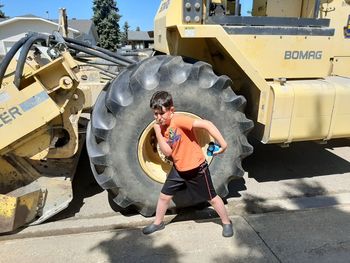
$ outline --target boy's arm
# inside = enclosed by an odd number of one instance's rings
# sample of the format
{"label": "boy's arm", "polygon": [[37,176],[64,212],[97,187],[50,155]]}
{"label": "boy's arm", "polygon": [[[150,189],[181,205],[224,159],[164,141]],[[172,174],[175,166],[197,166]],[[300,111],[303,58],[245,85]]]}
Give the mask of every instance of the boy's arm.
{"label": "boy's arm", "polygon": [[195,128],[201,128],[207,130],[207,131],[216,141],[220,146],[220,147],[219,151],[213,153],[215,154],[219,154],[224,152],[227,148],[227,144],[225,140],[220,132],[215,125],[211,122],[207,120],[197,119],[196,118],[193,122],[192,126]]}
{"label": "boy's arm", "polygon": [[154,128],[156,136],[160,149],[164,155],[168,157],[171,156],[172,152],[172,150],[171,148],[166,141],[166,139],[162,136],[161,131],[160,125],[156,123],[154,124]]}

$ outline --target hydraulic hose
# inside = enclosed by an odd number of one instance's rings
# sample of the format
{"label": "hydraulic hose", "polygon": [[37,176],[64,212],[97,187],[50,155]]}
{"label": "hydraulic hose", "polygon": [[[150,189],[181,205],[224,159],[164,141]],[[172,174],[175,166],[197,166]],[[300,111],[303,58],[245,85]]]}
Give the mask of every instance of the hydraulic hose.
{"label": "hydraulic hose", "polygon": [[98,57],[99,57],[111,62],[125,66],[128,66],[135,63],[135,61],[128,62],[130,61],[130,59],[127,63],[124,58],[123,60],[111,57],[111,56],[105,54],[98,51],[93,50],[85,47],[79,46],[75,44],[70,43],[66,43],[67,47],[68,47],[75,50]]}
{"label": "hydraulic hose", "polygon": [[19,88],[24,67],[25,62],[29,51],[33,44],[35,42],[39,40],[43,40],[47,41],[49,36],[41,34],[37,34],[33,35],[27,40],[23,46],[22,50],[21,50],[19,58],[17,64],[15,74],[14,83],[17,88]]}
{"label": "hydraulic hose", "polygon": [[89,44],[85,42],[70,38],[64,37],[62,38],[67,42],[75,44],[92,49],[100,52],[115,58],[126,62],[131,64],[135,63],[135,61],[124,57],[116,54],[110,51],[100,47],[93,45]]}
{"label": "hydraulic hose", "polygon": [[5,56],[1,64],[0,65],[0,88],[6,71],[9,64],[14,56],[17,52],[22,46],[32,35],[27,35],[27,36],[22,38],[14,44],[10,50]]}

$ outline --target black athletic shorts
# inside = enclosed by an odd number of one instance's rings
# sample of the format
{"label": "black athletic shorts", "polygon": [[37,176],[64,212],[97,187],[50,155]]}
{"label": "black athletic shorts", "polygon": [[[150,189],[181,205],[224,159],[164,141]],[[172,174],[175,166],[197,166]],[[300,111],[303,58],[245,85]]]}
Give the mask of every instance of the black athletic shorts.
{"label": "black athletic shorts", "polygon": [[213,186],[207,162],[206,161],[198,167],[194,169],[187,171],[183,172],[177,171],[174,166],[168,175],[161,191],[163,194],[168,195],[174,196],[174,194],[183,189],[187,188],[197,196],[201,197],[205,200],[211,200],[217,195]]}

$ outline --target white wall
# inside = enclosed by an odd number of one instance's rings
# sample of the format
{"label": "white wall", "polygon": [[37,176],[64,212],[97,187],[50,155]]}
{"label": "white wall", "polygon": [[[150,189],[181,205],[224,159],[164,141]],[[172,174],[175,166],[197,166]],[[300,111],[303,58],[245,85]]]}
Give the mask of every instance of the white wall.
{"label": "white wall", "polygon": [[[7,50],[16,42],[20,39],[25,36],[26,33],[30,32],[34,32],[50,34],[57,30],[58,26],[39,20],[19,20],[11,23],[5,24],[0,26],[0,56],[5,55]],[[69,32],[69,37],[73,37],[72,32]]]}

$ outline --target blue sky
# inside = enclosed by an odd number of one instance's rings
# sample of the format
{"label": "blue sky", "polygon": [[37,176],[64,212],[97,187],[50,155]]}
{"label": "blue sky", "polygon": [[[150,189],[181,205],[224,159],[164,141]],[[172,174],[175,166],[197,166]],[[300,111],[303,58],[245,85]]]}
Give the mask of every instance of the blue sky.
{"label": "blue sky", "polygon": [[[64,6],[67,10],[68,18],[87,19],[91,19],[93,14],[92,9],[92,0],[0,0],[0,4],[5,5],[2,9],[6,16],[11,16],[9,17],[31,14],[45,18],[56,19],[58,18],[58,9]],[[130,30],[135,30],[138,25],[141,30],[153,30],[153,20],[159,6],[160,0],[139,0],[135,1],[129,0],[117,0],[117,6],[119,9],[119,13],[122,17],[118,24],[122,27],[125,21],[127,21],[131,27]],[[243,4],[243,10],[247,9],[246,6],[251,4],[251,0],[244,0],[241,2],[248,2]],[[172,0],[177,1],[179,0]]]}

